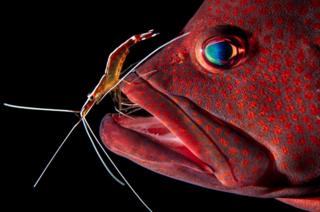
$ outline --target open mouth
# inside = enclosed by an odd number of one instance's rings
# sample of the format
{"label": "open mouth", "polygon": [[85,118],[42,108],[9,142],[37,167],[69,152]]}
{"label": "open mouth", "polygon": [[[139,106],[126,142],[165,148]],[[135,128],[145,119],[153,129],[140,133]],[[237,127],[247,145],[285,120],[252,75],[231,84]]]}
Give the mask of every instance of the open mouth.
{"label": "open mouth", "polygon": [[[107,114],[102,121],[100,129],[100,136],[107,147],[112,151],[158,173],[180,180],[206,187],[218,189],[227,186],[236,186],[240,184],[234,172],[234,166],[230,163],[229,158],[217,143],[217,141],[203,129],[203,125],[230,131],[229,134],[238,140],[247,142],[247,138],[237,132],[232,132],[225,123],[207,116],[198,107],[182,97],[165,94],[154,86],[151,81],[145,79],[137,73],[132,73],[120,87],[122,92],[129,98],[131,102],[137,104],[146,111],[148,115],[144,116],[132,116],[132,118],[119,114]],[[244,179],[245,184],[253,179]],[[260,166],[263,170],[268,164],[267,162],[265,166]]]}
{"label": "open mouth", "polygon": [[[105,144],[109,149],[118,154],[139,163],[141,165],[150,168],[151,164],[154,171],[163,173],[163,170],[157,170],[157,162],[159,166],[158,169],[162,169],[163,166],[175,166],[191,170],[200,173],[213,174],[213,170],[188,149],[180,138],[174,134],[176,133],[168,128],[166,120],[162,120],[158,115],[162,107],[166,107],[159,101],[152,101],[158,106],[152,106],[150,101],[146,99],[142,100],[140,93],[143,97],[150,94],[142,94],[141,92],[147,90],[139,88],[142,84],[147,85],[147,82],[141,83],[143,79],[133,81],[135,85],[133,90],[123,90],[132,102],[139,105],[141,109],[137,115],[127,116],[119,114],[107,114],[102,122],[100,130],[100,135]],[[176,115],[174,111],[171,111],[172,115]],[[151,88],[148,92],[153,92]]]}
{"label": "open mouth", "polygon": [[[204,181],[203,178],[211,178],[207,180],[211,186],[217,186],[216,175],[220,172],[228,169],[227,173],[232,173],[224,157],[216,146],[199,126],[181,109],[179,105],[167,96],[152,86],[145,80],[133,73],[126,81],[121,84],[121,90],[131,101],[147,111],[148,116],[132,116],[132,118],[119,114],[107,114],[102,121],[100,129],[100,135],[104,143],[110,150],[143,166],[156,172],[178,179],[189,182],[194,180],[195,176],[200,181]],[[234,181],[233,176],[228,176],[225,171],[221,176],[220,183]],[[212,164],[219,164],[216,168]],[[199,141],[204,142],[199,146]],[[133,78],[131,82],[129,78]]]}

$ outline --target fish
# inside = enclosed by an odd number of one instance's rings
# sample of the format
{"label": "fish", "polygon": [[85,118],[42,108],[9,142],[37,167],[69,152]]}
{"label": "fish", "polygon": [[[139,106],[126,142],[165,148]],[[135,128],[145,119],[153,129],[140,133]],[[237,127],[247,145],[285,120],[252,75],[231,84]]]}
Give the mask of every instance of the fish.
{"label": "fish", "polygon": [[181,33],[189,33],[189,35],[167,46],[140,66],[118,85],[121,92],[131,102],[147,112],[147,116],[115,114],[109,113],[104,116],[100,126],[100,137],[104,144],[110,151],[154,172],[184,182],[218,191],[259,198],[272,198],[297,208],[312,211],[320,211],[320,95],[320,71],[319,67],[320,47],[320,1],[316,0],[297,1],[293,0],[225,0],[205,0],[198,10],[183,29]]}

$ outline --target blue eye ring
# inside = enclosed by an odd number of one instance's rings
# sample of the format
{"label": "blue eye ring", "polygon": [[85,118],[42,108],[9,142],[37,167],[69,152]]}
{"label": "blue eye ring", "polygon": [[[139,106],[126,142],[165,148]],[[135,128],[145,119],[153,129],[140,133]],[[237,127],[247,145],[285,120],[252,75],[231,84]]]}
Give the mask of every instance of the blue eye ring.
{"label": "blue eye ring", "polygon": [[230,69],[240,64],[246,56],[246,52],[245,43],[242,39],[236,36],[214,36],[204,41],[202,45],[200,50],[201,58],[200,62],[205,68],[209,70],[216,69]]}

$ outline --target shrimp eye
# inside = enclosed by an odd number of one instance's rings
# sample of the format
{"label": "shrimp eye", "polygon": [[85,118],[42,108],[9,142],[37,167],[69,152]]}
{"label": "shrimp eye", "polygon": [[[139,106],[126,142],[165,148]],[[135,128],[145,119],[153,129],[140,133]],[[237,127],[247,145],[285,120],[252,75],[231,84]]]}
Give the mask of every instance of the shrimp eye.
{"label": "shrimp eye", "polygon": [[206,40],[202,45],[201,52],[202,62],[207,63],[203,66],[208,69],[229,69],[237,66],[244,57],[246,52],[244,42],[239,38],[235,36],[230,36],[224,37],[216,36]]}

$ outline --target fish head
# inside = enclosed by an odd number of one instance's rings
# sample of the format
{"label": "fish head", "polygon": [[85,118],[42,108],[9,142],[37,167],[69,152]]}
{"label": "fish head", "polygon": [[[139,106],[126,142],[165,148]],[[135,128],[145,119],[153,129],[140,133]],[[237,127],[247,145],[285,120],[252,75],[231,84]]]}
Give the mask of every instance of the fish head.
{"label": "fish head", "polygon": [[278,1],[256,0],[225,1],[217,0],[209,0],[204,2],[182,31],[190,34],[167,46],[141,66],[120,84],[121,91],[134,103],[150,113],[148,117],[136,116],[132,118],[117,114],[107,114],[101,124],[100,135],[107,148],[116,153],[133,161],[138,164],[163,175],[207,188],[251,196],[264,197],[298,196],[320,192],[320,162],[319,158],[320,152],[319,64],[320,58],[320,6],[319,1],[304,1],[286,0]]}

